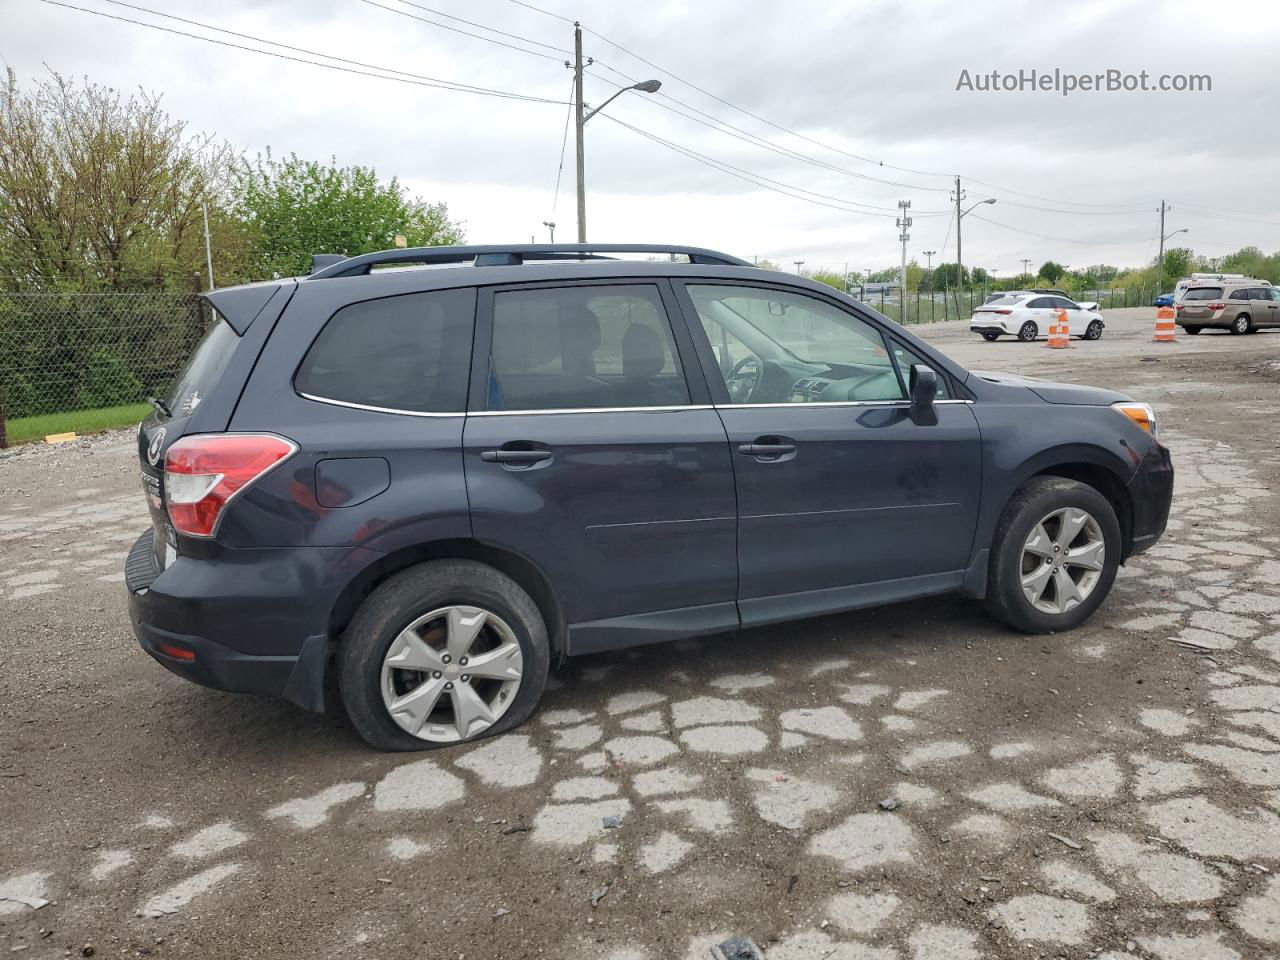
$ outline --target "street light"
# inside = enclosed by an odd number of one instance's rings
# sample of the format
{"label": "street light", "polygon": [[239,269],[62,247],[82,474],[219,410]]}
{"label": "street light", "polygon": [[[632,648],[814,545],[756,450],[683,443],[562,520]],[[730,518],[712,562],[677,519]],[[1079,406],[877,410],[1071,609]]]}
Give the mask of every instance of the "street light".
{"label": "street light", "polygon": [[[997,202],[995,198],[989,198],[976,203],[966,210],[958,212],[957,221],[957,257],[958,275],[957,282],[959,287],[963,288],[962,244],[961,235],[961,222],[964,216],[973,211],[978,206],[985,204],[994,204]],[[957,196],[957,211],[959,211],[959,199]]]}
{"label": "street light", "polygon": [[1161,237],[1158,258],[1158,282],[1159,288],[1158,292],[1162,292],[1164,280],[1164,267],[1163,263],[1164,243],[1170,238],[1180,233],[1188,233],[1190,228],[1181,228],[1168,234],[1163,234]]}
{"label": "street light", "polygon": [[550,233],[550,243],[554,245],[554,233],[556,225],[555,221],[543,221],[543,226],[548,228]]}
{"label": "street light", "polygon": [[578,243],[586,243],[585,155],[584,150],[584,127],[586,122],[619,96],[628,91],[633,90],[649,94],[656,93],[661,87],[661,81],[653,79],[640,82],[628,87],[621,88],[599,106],[584,114],[584,107],[582,91],[582,80],[583,70],[581,52],[581,36],[580,29],[575,29],[576,51],[575,83],[576,99],[576,154],[578,225]]}
{"label": "street light", "polygon": [[794,264],[796,268],[797,275],[800,275],[801,271],[801,267],[804,265],[805,261],[801,260],[795,260]]}

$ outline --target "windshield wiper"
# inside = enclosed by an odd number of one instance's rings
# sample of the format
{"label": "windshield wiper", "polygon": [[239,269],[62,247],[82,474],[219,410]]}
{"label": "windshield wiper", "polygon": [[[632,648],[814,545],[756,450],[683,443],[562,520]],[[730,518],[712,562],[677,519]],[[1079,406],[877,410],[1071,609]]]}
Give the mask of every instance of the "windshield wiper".
{"label": "windshield wiper", "polygon": [[152,396],[147,396],[147,400],[153,407],[156,410],[168,418],[172,419],[172,414],[169,408],[163,401],[156,397]]}

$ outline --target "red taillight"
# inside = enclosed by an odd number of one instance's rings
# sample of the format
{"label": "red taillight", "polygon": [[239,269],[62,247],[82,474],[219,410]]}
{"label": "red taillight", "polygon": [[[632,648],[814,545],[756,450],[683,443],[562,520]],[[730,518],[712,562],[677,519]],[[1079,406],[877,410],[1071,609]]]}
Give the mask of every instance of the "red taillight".
{"label": "red taillight", "polygon": [[1220,303],[1212,303],[1207,305],[1207,308],[1214,311],[1226,309],[1226,305],[1225,301]]}
{"label": "red taillight", "polygon": [[1013,313],[1012,309],[997,309],[991,312],[1003,315],[1009,315]]}
{"label": "red taillight", "polygon": [[193,536],[208,537],[213,535],[223,511],[233,497],[294,453],[298,447],[290,441],[270,434],[212,434],[183,437],[168,448],[165,458],[165,493],[169,517],[178,532]]}

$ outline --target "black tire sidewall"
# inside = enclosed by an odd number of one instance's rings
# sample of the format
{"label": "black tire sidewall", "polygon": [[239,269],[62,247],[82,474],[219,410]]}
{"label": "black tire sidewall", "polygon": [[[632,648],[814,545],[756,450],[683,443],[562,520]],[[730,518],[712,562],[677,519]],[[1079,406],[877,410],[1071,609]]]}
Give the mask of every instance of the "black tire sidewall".
{"label": "black tire sidewall", "polygon": [[[1110,502],[1096,489],[1078,481],[1046,476],[1032,478],[1015,494],[1000,521],[993,547],[988,596],[993,613],[1010,625],[1029,633],[1044,633],[1068,630],[1087,620],[1109,595],[1119,567],[1122,549],[1120,526]],[[1021,583],[1022,548],[1033,526],[1052,511],[1071,506],[1082,508],[1091,514],[1101,527],[1106,546],[1105,562],[1100,581],[1085,601],[1065,614],[1048,614],[1033,607],[1023,593]]]}
{"label": "black tire sidewall", "polygon": [[[1018,337],[1025,342],[1033,342],[1038,336],[1039,331],[1038,326],[1034,321],[1027,321],[1020,327]],[[1026,336],[1029,327],[1031,336]]]}
{"label": "black tire sidewall", "polygon": [[363,739],[378,750],[412,751],[459,745],[422,740],[401,729],[387,712],[381,693],[381,672],[386,650],[399,632],[414,619],[437,608],[455,604],[474,605],[493,612],[509,624],[521,646],[525,671],[515,699],[500,719],[478,736],[458,743],[470,743],[512,729],[529,717],[541,696],[550,666],[550,647],[544,621],[535,603],[517,583],[494,568],[470,560],[439,560],[412,567],[389,578],[367,597],[344,633],[336,661],[343,701],[352,724]]}
{"label": "black tire sidewall", "polygon": [[1086,330],[1085,339],[1090,340],[1097,340],[1101,338],[1103,330],[1102,322],[1094,320],[1090,323]]}
{"label": "black tire sidewall", "polygon": [[[1251,326],[1251,319],[1246,315],[1239,315],[1233,322],[1231,328],[1232,333],[1239,334],[1246,334],[1250,332]],[[1242,328],[1239,322],[1243,319],[1245,322]]]}

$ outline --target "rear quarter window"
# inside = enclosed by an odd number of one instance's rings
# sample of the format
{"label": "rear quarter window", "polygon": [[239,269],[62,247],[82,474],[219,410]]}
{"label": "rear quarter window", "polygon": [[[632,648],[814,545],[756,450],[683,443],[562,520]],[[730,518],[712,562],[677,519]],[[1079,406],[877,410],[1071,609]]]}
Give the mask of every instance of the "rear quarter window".
{"label": "rear quarter window", "polygon": [[314,341],[295,374],[295,389],[307,398],[390,411],[455,413],[465,411],[475,313],[475,290],[469,288],[381,298],[349,305],[334,313]]}
{"label": "rear quarter window", "polygon": [[194,350],[185,367],[175,380],[166,400],[166,405],[174,417],[188,417],[204,399],[212,392],[233,355],[240,338],[233,328],[215,312],[215,321]]}
{"label": "rear quarter window", "polygon": [[1185,301],[1207,301],[1221,299],[1223,295],[1223,289],[1220,287],[1198,287],[1194,288],[1188,288],[1183,295],[1182,299]]}

